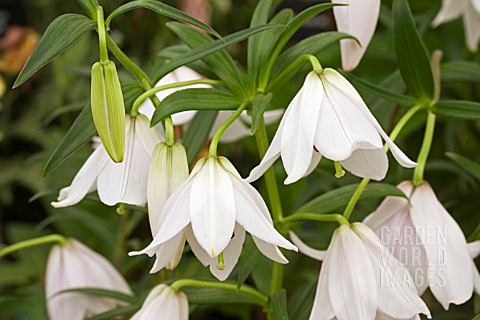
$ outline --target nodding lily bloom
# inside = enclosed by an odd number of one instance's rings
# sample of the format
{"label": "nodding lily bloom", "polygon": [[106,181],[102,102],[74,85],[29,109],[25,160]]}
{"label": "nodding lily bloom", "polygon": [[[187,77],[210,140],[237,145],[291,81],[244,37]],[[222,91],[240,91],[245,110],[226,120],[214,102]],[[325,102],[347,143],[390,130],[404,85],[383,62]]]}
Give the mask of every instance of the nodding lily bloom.
{"label": "nodding lily bloom", "polygon": [[355,0],[332,0],[332,3],[343,4],[347,4],[344,6],[334,6],[333,11],[338,31],[352,35],[358,40],[358,42],[353,39],[343,39],[340,41],[342,64],[342,68],[347,71],[351,71],[357,67],[363,56],[374,34],[380,11],[380,0],[365,0],[361,1]]}
{"label": "nodding lily bloom", "polygon": [[468,245],[462,231],[458,225],[438,200],[429,184],[425,182],[415,188],[411,181],[405,181],[396,186],[409,196],[410,201],[400,197],[387,197],[375,211],[365,219],[364,223],[373,229],[379,236],[384,246],[390,249],[391,253],[405,265],[414,279],[419,295],[423,294],[428,286],[443,308],[448,309],[450,303],[461,304],[470,299],[473,291],[480,293],[480,275],[472,259],[480,254],[480,240]]}
{"label": "nodding lily bloom", "polygon": [[188,320],[189,310],[188,301],[186,295],[182,292],[177,292],[168,286],[163,284],[157,286],[150,292],[139,311],[132,316],[131,320],[146,320],[157,319],[180,320]]}
{"label": "nodding lily bloom", "polygon": [[118,301],[108,298],[88,295],[72,292],[62,292],[70,289],[89,288],[93,288],[106,289],[119,292],[126,294],[132,294],[132,293],[126,281],[107,259],[87,247],[75,239],[68,239],[64,244],[55,245],[52,249],[49,255],[46,269],[45,290],[49,319],[54,320],[82,320],[93,315],[105,312],[118,306]]}
{"label": "nodding lily bloom", "polygon": [[307,175],[314,170],[322,156],[335,161],[339,161],[343,167],[355,175],[381,181],[385,177],[388,167],[388,159],[382,143],[382,137],[387,144],[396,160],[403,166],[408,168],[415,167],[416,163],[412,161],[392,142],[371,113],[354,87],[341,75],[333,69],[327,68],[319,73],[313,71],[308,74],[303,86],[294,98],[288,107],[270,146],[260,164],[252,170],[246,181],[252,182],[256,180],[281,156],[286,171],[288,176],[284,184],[290,184]]}
{"label": "nodding lily bloom", "polygon": [[227,277],[238,260],[244,240],[245,230],[251,234],[259,250],[270,259],[282,263],[288,262],[279,250],[278,246],[291,250],[297,250],[294,246],[276,231],[266,205],[259,193],[251,185],[241,178],[234,166],[224,157],[208,157],[198,161],[187,180],[177,188],[175,192],[169,197],[161,213],[163,223],[151,244],[142,251],[129,253],[133,255],[144,254],[151,256],[157,252],[160,245],[167,244],[169,258],[165,257],[165,261],[170,261],[178,251],[179,243],[186,238],[196,256],[205,266],[210,265],[210,270],[218,279],[223,280]]}
{"label": "nodding lily bloom", "polygon": [[419,319],[418,314],[422,313],[430,317],[430,312],[425,304],[418,295],[412,279],[409,273],[386,249],[372,230],[360,223],[354,223],[350,225],[342,225],[334,233],[330,244],[326,252],[310,248],[303,243],[292,233],[292,240],[298,247],[301,252],[323,262],[321,269],[313,307],[310,316],[310,320],[330,320],[334,319],[351,320],[381,320]]}
{"label": "nodding lily bloom", "polygon": [[[227,129],[221,137],[220,142],[225,143],[230,143],[235,142],[243,138],[250,136],[250,130],[251,118],[245,110],[239,118],[234,121]],[[157,83],[155,87],[180,82],[202,79],[202,76],[188,67],[183,66],[168,74]],[[178,113],[172,115],[172,120],[174,125],[184,125],[189,123],[196,114],[197,110],[191,110]],[[221,126],[235,111],[219,111],[211,130],[210,135],[211,139]],[[172,93],[189,88],[211,88],[212,86],[205,84],[192,85],[164,90],[156,93],[157,97],[162,100]],[[283,113],[283,109],[265,111],[264,116],[264,120],[266,124],[270,124],[278,120]],[[153,103],[148,99],[143,102],[139,108],[140,112],[151,118],[155,110]],[[159,128],[161,131],[163,134],[163,128]]]}
{"label": "nodding lily bloom", "polygon": [[73,179],[71,185],[62,189],[56,202],[52,202],[52,206],[59,208],[73,205],[81,201],[87,193],[97,190],[101,201],[107,205],[112,206],[118,203],[124,203],[143,206],[147,200],[147,186],[148,170],[153,151],[156,145],[163,140],[159,133],[155,130],[150,128],[149,120],[143,115],[135,117],[126,116],[125,159],[120,163],[115,163],[109,157],[102,143],[97,147]]}
{"label": "nodding lily bloom", "polygon": [[463,16],[463,20],[465,32],[465,39],[468,49],[473,52],[476,52],[478,48],[478,43],[480,39],[480,1],[476,0],[443,0],[441,9],[440,10],[432,23],[432,27],[436,27],[441,24],[448,22]]}

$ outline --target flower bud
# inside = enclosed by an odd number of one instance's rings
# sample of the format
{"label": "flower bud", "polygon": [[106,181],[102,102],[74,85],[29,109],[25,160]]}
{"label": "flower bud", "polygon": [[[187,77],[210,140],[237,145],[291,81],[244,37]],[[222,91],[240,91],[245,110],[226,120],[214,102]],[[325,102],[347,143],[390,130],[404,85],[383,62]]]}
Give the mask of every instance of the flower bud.
{"label": "flower bud", "polygon": [[187,320],[189,313],[187,296],[182,292],[177,292],[167,285],[160,284],[151,291],[145,300],[140,310],[132,316],[131,320],[167,319],[174,320]]}
{"label": "flower bud", "polygon": [[96,128],[102,142],[108,154],[113,161],[118,163],[123,161],[125,140],[125,111],[122,92],[115,65],[111,60],[104,64],[97,62],[92,66],[91,93],[91,104],[93,119]]}

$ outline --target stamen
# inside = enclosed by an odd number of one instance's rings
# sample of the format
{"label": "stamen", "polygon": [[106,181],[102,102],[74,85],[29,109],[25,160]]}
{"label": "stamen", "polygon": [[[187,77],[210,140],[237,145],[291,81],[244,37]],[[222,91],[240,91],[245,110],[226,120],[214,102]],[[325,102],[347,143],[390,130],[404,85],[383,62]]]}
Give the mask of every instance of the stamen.
{"label": "stamen", "polygon": [[225,264],[224,266],[224,261],[223,252],[219,254],[218,257],[217,269],[220,270],[224,270]]}
{"label": "stamen", "polygon": [[345,175],[345,171],[344,171],[340,162],[338,161],[334,161],[335,170],[336,170],[335,176],[336,178],[340,178],[344,176]]}
{"label": "stamen", "polygon": [[116,210],[117,214],[122,215],[125,213],[126,204],[125,203],[121,203],[117,209]]}

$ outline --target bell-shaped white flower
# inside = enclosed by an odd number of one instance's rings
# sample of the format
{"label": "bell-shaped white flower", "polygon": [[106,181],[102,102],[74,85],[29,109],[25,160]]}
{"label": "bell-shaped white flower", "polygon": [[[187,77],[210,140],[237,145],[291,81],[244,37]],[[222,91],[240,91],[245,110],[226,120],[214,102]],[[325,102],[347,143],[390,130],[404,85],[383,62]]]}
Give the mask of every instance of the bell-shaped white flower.
{"label": "bell-shaped white flower", "polygon": [[480,39],[480,0],[442,0],[442,6],[432,23],[432,27],[436,27],[441,24],[448,22],[463,16],[463,20],[465,32],[465,39],[468,49],[473,52],[476,52],[478,48],[478,43]]}
{"label": "bell-shaped white flower", "polygon": [[379,180],[385,177],[388,167],[388,159],[382,143],[382,138],[386,141],[395,158],[402,166],[410,168],[416,166],[391,140],[371,113],[354,87],[341,75],[335,70],[328,68],[319,73],[313,71],[308,74],[303,86],[294,98],[288,107],[270,146],[260,164],[252,170],[247,180],[251,182],[257,180],[273,163],[277,158],[281,156],[287,175],[286,184],[292,183],[307,175],[314,170],[322,156],[335,161],[339,161],[345,169],[358,176]]}
{"label": "bell-shaped white flower", "polygon": [[446,310],[450,303],[461,304],[470,299],[473,291],[480,293],[480,276],[472,258],[479,256],[480,240],[468,245],[462,230],[438,200],[429,184],[425,182],[415,188],[411,181],[404,181],[397,186],[408,196],[409,200],[399,197],[387,197],[382,203],[377,210],[367,217],[364,222],[374,230],[380,238],[382,242],[400,262],[405,265],[414,279],[419,294],[423,294],[428,286],[433,294]]}
{"label": "bell-shaped white flower", "polygon": [[143,115],[135,117],[126,116],[126,130],[125,153],[123,162],[117,164],[111,160],[102,144],[97,147],[74,178],[71,185],[62,189],[56,202],[52,202],[52,206],[59,208],[73,205],[81,201],[87,193],[97,190],[101,201],[110,206],[120,203],[125,203],[135,205],[144,205],[147,200],[147,186],[148,170],[154,148],[163,139],[157,131],[150,128],[149,120]]}
{"label": "bell-shaped white flower", "polygon": [[166,285],[162,284],[157,286],[150,292],[139,311],[132,316],[131,320],[146,320],[157,319],[180,320],[187,320],[189,315],[188,301],[186,295],[182,292],[177,292]]}
{"label": "bell-shaped white flower", "polygon": [[365,0],[361,1],[355,0],[332,0],[332,3],[343,4],[347,4],[344,6],[334,6],[333,11],[338,31],[352,35],[358,40],[358,42],[353,39],[343,39],[340,41],[342,64],[342,68],[347,71],[351,71],[357,67],[363,56],[374,34],[380,11],[380,0]]}
{"label": "bell-shaped white flower", "polygon": [[426,314],[430,319],[430,312],[425,304],[418,295],[412,279],[409,273],[386,249],[372,230],[360,223],[355,223],[351,225],[342,225],[335,231],[330,244],[326,252],[309,248],[292,233],[292,239],[300,251],[319,260],[323,260],[313,307],[310,316],[310,320],[328,320],[335,319],[350,320],[411,319],[421,313]]}
{"label": "bell-shaped white flower", "polygon": [[47,303],[47,307],[50,320],[82,320],[93,315],[105,312],[116,307],[119,303],[114,299],[88,295],[72,292],[62,292],[70,289],[89,288],[97,288],[110,290],[132,295],[132,293],[126,281],[107,259],[87,247],[75,239],[69,239],[63,244],[54,246],[49,255],[46,268],[45,291]]}
{"label": "bell-shaped white flower", "polygon": [[[187,157],[185,149],[182,145],[177,143],[170,147],[165,143],[160,143],[155,147],[149,172],[147,192],[148,204],[148,211],[149,219],[152,235],[155,236],[159,231],[166,217],[161,214],[168,199],[179,186],[188,178],[189,172]],[[158,246],[156,254],[156,261],[151,271],[152,273],[156,272],[165,267],[170,270],[177,266],[182,254],[185,242],[185,235],[182,234]]]}
{"label": "bell-shaped white flower", "polygon": [[169,261],[174,255],[179,242],[185,237],[191,246],[194,253],[205,266],[210,265],[210,269],[215,276],[221,280],[225,279],[231,271],[238,260],[244,240],[245,230],[251,234],[259,250],[270,259],[282,263],[288,262],[279,250],[277,246],[296,251],[296,247],[279,234],[274,227],[267,206],[258,192],[251,185],[241,178],[234,166],[224,157],[209,157],[199,160],[188,178],[168,199],[161,213],[163,223],[151,244],[142,251],[129,253],[133,255],[144,254],[151,256],[157,252],[160,245],[168,243],[170,256],[164,260]]}

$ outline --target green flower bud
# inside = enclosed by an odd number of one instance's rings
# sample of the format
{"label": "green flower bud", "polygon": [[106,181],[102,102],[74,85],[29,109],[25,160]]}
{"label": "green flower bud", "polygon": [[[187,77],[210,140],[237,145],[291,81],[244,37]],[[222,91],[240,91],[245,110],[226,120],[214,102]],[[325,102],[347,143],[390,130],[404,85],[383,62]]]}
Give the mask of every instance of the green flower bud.
{"label": "green flower bud", "polygon": [[100,138],[107,152],[112,160],[117,163],[122,162],[124,157],[125,137],[125,110],[122,92],[115,65],[111,60],[104,64],[97,62],[92,66],[91,93],[91,104],[93,119],[96,128]]}

